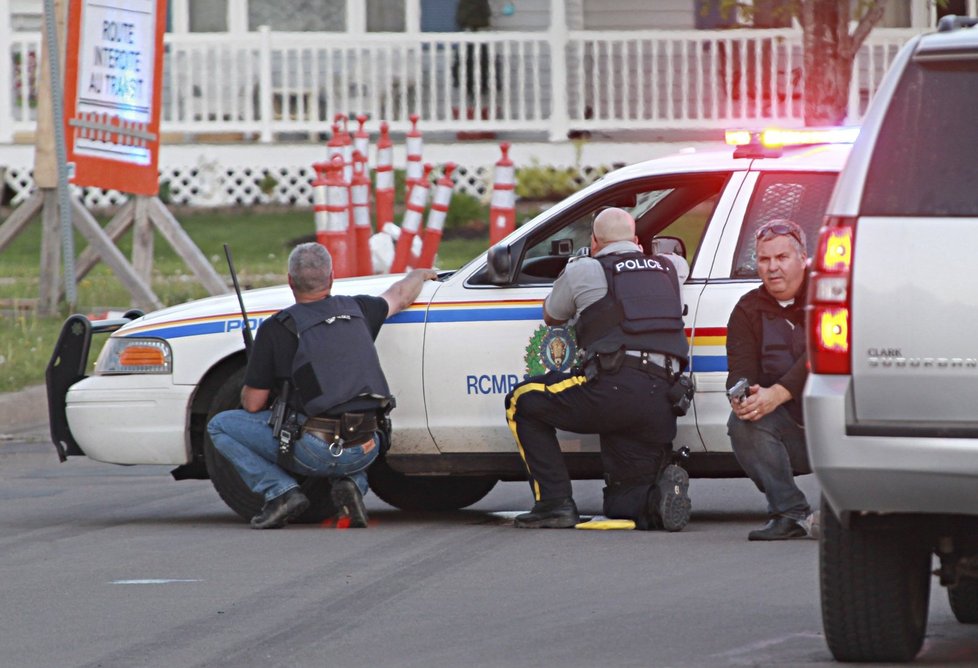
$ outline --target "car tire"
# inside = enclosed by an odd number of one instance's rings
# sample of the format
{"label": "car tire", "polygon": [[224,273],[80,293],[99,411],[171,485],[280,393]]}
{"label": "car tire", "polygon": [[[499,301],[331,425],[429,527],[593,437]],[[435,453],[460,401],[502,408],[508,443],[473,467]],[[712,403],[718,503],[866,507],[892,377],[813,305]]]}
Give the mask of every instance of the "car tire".
{"label": "car tire", "polygon": [[369,487],[380,499],[397,508],[410,511],[447,511],[460,509],[475,503],[485,497],[495,486],[497,479],[489,477],[475,476],[408,476],[392,469],[384,459],[378,458],[368,470]]}
{"label": "car tire", "polygon": [[[204,456],[206,467],[212,483],[219,495],[226,505],[243,518],[249,520],[260,512],[264,502],[261,496],[252,492],[242,480],[235,469],[216,449],[205,430],[204,449]],[[310,502],[309,508],[295,521],[299,523],[317,523],[335,515],[336,510],[332,503],[330,492],[332,487],[326,478],[306,478],[295,476]],[[231,375],[220,388],[211,403],[208,415],[208,421],[219,412],[240,408],[240,392],[244,382],[246,368],[242,367]]]}
{"label": "car tire", "polygon": [[965,624],[978,624],[978,578],[960,577],[957,585],[948,588],[948,598],[951,609],[958,622]]}
{"label": "car tire", "polygon": [[820,544],[820,580],[823,623],[827,645],[837,661],[903,662],[912,660],[920,650],[926,629],[931,578],[931,552],[925,543],[911,532],[844,527],[823,498],[822,529]]}

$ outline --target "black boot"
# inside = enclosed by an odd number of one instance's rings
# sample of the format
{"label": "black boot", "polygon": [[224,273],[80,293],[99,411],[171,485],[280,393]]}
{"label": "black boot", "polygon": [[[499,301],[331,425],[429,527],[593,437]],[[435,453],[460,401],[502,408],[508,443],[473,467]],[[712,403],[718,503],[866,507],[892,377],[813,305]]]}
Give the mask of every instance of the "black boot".
{"label": "black boot", "polygon": [[784,540],[807,537],[808,533],[804,527],[795,520],[787,517],[778,516],[771,519],[761,528],[750,532],[748,536],[748,541],[769,541]]}
{"label": "black boot", "polygon": [[282,495],[266,502],[261,512],[251,519],[251,528],[256,529],[276,529],[284,527],[288,521],[294,520],[308,508],[309,500],[297,486]]}
{"label": "black boot", "polygon": [[339,514],[340,518],[348,518],[350,528],[366,528],[368,524],[368,517],[361,493],[355,482],[348,477],[333,481],[331,492],[331,499]]}
{"label": "black boot", "polygon": [[514,525],[519,528],[572,528],[581,521],[576,505],[571,497],[559,498],[535,502],[533,509],[529,512],[516,516],[514,520]]}

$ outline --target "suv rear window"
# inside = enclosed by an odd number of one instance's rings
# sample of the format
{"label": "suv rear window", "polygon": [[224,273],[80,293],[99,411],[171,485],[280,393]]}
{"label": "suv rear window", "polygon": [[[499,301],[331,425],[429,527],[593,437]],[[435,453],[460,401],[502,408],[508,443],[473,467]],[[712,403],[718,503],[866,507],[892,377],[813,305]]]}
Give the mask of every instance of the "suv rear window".
{"label": "suv rear window", "polygon": [[899,216],[978,216],[978,199],[975,180],[978,173],[978,54],[973,54],[970,60],[914,60],[908,64],[884,118],[867,176],[861,208],[862,215]]}

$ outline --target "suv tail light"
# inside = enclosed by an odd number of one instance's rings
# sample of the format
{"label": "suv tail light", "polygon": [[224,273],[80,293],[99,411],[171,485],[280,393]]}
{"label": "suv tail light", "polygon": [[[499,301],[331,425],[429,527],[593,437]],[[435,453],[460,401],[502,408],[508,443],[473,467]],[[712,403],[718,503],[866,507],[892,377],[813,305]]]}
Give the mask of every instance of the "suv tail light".
{"label": "suv tail light", "polygon": [[855,218],[827,217],[820,234],[809,283],[807,323],[809,360],[812,372],[822,374],[849,374],[851,370],[851,336],[850,332],[851,314],[850,289],[855,230]]}

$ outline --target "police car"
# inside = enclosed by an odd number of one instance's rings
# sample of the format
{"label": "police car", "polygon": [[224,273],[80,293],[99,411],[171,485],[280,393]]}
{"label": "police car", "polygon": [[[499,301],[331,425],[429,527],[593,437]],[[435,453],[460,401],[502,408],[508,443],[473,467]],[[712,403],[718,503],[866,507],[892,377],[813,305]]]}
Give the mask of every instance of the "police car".
{"label": "police car", "polygon": [[[572,367],[578,354],[572,328],[544,326],[541,303],[570,257],[588,247],[593,216],[604,207],[619,206],[633,213],[640,239],[648,251],[654,238],[671,238],[670,245],[681,245],[691,269],[683,288],[684,315],[696,392],[692,407],[680,421],[675,447],[691,451],[686,465],[692,476],[743,476],[732,454],[725,426],[730,408],[724,394],[726,323],[739,296],[758,285],[753,249],[755,229],[775,217],[796,220],[815,240],[835,180],[846,159],[851,131],[841,130],[727,133],[734,150],[681,154],[620,168],[547,210],[457,271],[443,272],[438,282],[427,282],[414,305],[388,320],[376,342],[397,406],[392,413],[391,450],[369,470],[372,490],[383,500],[402,509],[444,510],[463,507],[482,499],[499,480],[525,479],[525,470],[504,417],[503,396],[526,375]],[[245,365],[242,313],[234,293],[108,322],[91,322],[79,315],[67,320],[47,373],[52,434],[62,459],[75,454],[114,464],[156,464],[174,466],[174,478],[210,478],[226,504],[246,519],[262,505],[209,443],[204,426],[212,414],[237,406]],[[598,438],[562,432],[559,436],[573,478],[601,477]],[[290,291],[284,286],[245,292],[243,299],[251,328],[293,302]],[[398,278],[394,275],[336,280],[335,294],[379,294]],[[302,483],[312,502],[309,521],[331,515],[325,481],[310,479]],[[85,376],[92,335],[110,331],[91,376]]]}

